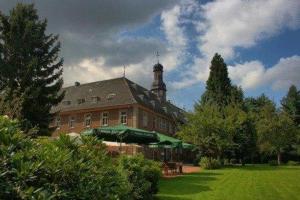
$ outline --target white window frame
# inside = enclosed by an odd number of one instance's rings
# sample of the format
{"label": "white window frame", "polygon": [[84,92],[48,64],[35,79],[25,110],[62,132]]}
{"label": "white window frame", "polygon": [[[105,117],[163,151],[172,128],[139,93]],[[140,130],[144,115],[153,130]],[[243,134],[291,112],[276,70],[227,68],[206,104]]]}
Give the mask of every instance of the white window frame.
{"label": "white window frame", "polygon": [[162,130],[166,130],[167,126],[166,128],[166,120],[162,118],[161,123],[162,121]]}
{"label": "white window frame", "polygon": [[[101,125],[104,126],[108,126],[109,124],[109,112],[103,112],[101,115]],[[104,123],[104,120],[106,120],[106,123]],[[107,116],[104,116],[105,115]]]}
{"label": "white window frame", "polygon": [[96,96],[92,96],[91,98],[91,102],[94,103],[98,103],[100,101],[100,97]]}
{"label": "white window frame", "polygon": [[[88,113],[84,115],[84,126],[86,127],[90,127],[92,124],[92,114],[90,113]],[[89,123],[86,122],[90,121],[89,122]]]}
{"label": "white window frame", "polygon": [[162,130],[166,130],[166,120],[163,118],[159,118],[159,128]]}
{"label": "white window frame", "polygon": [[120,111],[120,123],[126,125],[128,123],[127,112],[128,111]]}
{"label": "white window frame", "polygon": [[143,127],[148,127],[148,113],[145,111],[143,111],[142,121]]}
{"label": "white window frame", "polygon": [[61,125],[61,116],[57,116],[55,119],[55,125],[57,129],[60,129]]}
{"label": "white window frame", "polygon": [[80,104],[86,103],[84,102],[86,101],[85,98],[79,98],[81,99],[77,99],[77,103]]}
{"label": "white window frame", "polygon": [[65,106],[71,105],[71,101],[69,100],[64,100],[63,102],[62,100],[62,104]]}
{"label": "white window frame", "polygon": [[75,116],[70,116],[69,119],[69,128],[75,128],[75,123],[76,121]]}

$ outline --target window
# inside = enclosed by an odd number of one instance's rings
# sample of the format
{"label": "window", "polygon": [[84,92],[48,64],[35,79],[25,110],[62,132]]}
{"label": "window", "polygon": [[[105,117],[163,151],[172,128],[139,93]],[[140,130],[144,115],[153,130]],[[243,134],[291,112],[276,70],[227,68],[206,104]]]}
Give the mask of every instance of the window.
{"label": "window", "polygon": [[108,99],[106,100],[110,100],[112,99],[117,95],[115,93],[111,93],[109,94],[108,94],[106,98]]}
{"label": "window", "polygon": [[168,129],[169,127],[169,133],[173,134],[171,133],[173,133],[172,123],[169,123]]}
{"label": "window", "polygon": [[143,119],[142,117],[143,121],[143,126],[146,127],[148,126],[148,117],[147,112],[143,111]]}
{"label": "window", "polygon": [[85,121],[84,122],[86,127],[90,127],[91,123],[91,114],[86,114],[85,117]]}
{"label": "window", "polygon": [[164,119],[161,120],[162,124],[162,129],[165,130],[166,130],[166,120]]}
{"label": "window", "polygon": [[93,96],[92,98],[91,96],[92,102],[92,103],[96,103],[101,100],[100,99],[98,96]]}
{"label": "window", "polygon": [[165,130],[166,130],[166,120],[161,118],[160,117],[160,121],[159,125],[160,129]]}
{"label": "window", "polygon": [[78,104],[86,103],[85,102],[85,100],[86,99],[82,98],[77,100]]}
{"label": "window", "polygon": [[74,128],[75,124],[75,117],[73,116],[72,115],[69,119],[69,126],[70,128]]}
{"label": "window", "polygon": [[61,117],[59,116],[56,117],[55,126],[58,128],[56,129],[60,129],[61,123]]}
{"label": "window", "polygon": [[108,122],[109,118],[108,119],[109,115],[108,117],[108,112],[104,112],[103,114],[102,112],[102,126],[108,126]]}
{"label": "window", "polygon": [[153,116],[153,121],[152,128],[155,129],[157,128],[157,118],[156,120],[155,116]]}
{"label": "window", "polygon": [[64,105],[70,105],[71,103],[71,101],[67,100],[66,100],[61,103]]}
{"label": "window", "polygon": [[120,114],[120,120],[121,124],[127,124],[127,112],[125,111],[121,111]]}

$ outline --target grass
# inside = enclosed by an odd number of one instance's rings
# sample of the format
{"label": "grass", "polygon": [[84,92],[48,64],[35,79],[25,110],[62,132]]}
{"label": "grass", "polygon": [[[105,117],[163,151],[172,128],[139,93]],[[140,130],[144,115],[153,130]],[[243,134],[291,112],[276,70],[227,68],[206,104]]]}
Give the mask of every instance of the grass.
{"label": "grass", "polygon": [[254,166],[236,167],[228,168],[217,170],[205,170],[201,172],[182,176],[171,179],[162,179],[160,183],[160,190],[155,200],[196,200],[200,199],[207,200],[300,200],[300,167],[285,166],[275,167],[259,165],[252,165]]}

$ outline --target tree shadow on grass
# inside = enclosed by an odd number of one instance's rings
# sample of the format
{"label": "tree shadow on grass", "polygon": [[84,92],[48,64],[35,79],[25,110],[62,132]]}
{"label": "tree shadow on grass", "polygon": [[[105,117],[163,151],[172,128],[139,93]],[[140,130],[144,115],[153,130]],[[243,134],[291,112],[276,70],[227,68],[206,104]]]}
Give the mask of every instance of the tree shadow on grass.
{"label": "tree shadow on grass", "polygon": [[297,167],[282,166],[272,166],[264,164],[257,164],[255,165],[238,166],[236,166],[232,167],[232,168],[244,170],[253,171],[268,171],[283,170],[281,169],[286,170],[300,170],[300,167],[297,168]]}
{"label": "tree shadow on grass", "polygon": [[166,196],[162,196],[158,197],[154,197],[154,199],[152,200],[191,200],[191,198],[180,197]]}
{"label": "tree shadow on grass", "polygon": [[[208,185],[209,182],[217,179],[216,177],[222,174],[215,172],[199,172],[201,173],[189,174],[180,177],[172,178],[174,179],[163,180],[161,184],[162,188],[160,195],[165,197],[163,197],[164,200],[166,196],[167,197],[171,200],[172,199],[180,199],[182,200],[185,199],[179,196],[182,195],[186,195],[195,194],[207,191],[210,191],[211,189]],[[178,195],[179,197],[172,197],[175,196]],[[162,199],[162,197],[159,198]],[[169,197],[167,196],[170,195]]]}

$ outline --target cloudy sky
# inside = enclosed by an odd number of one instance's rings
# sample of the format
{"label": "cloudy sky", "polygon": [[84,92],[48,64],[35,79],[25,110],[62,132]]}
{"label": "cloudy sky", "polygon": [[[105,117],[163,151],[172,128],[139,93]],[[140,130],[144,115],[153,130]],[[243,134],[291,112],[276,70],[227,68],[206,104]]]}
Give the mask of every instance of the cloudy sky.
{"label": "cloudy sky", "polygon": [[123,75],[123,66],[126,65],[126,77],[144,86],[149,88],[152,80],[152,66],[158,61],[154,52],[159,51],[159,60],[164,66],[165,76],[168,92],[168,98],[180,106],[190,109],[204,91],[205,85],[209,72],[209,64],[214,52],[220,53],[228,65],[229,75],[233,83],[242,86],[246,96],[256,96],[264,93],[278,103],[292,83],[300,88],[300,0],[220,0],[210,1],[188,0],[93,0],[86,1],[78,0],[30,0],[0,0],[0,10],[6,14],[17,2],[34,2],[41,18],[48,18],[48,32],[59,34],[62,45],[62,55],[65,61],[64,68],[64,80],[66,86],[78,81],[82,83],[118,77]]}

